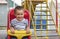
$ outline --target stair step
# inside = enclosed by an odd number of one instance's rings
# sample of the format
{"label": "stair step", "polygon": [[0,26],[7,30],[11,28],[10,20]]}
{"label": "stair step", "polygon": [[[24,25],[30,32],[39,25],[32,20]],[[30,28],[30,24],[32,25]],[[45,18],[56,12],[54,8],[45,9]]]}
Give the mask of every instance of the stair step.
{"label": "stair step", "polygon": [[[56,35],[54,36],[48,36],[48,39],[60,39],[60,36]],[[45,35],[44,37],[42,36],[39,37],[39,36],[36,38],[41,39],[47,39],[47,37]],[[35,39],[36,37],[34,36],[32,36],[31,39]]]}
{"label": "stair step", "polygon": [[[42,4],[42,6],[46,6],[46,2],[45,2],[43,3]],[[40,8],[41,4],[41,3],[40,2],[37,6],[36,4],[36,8],[38,5]]]}
{"label": "stair step", "polygon": [[[37,35],[37,37],[46,37],[46,36],[50,37],[54,36],[52,37],[56,36],[60,36],[56,33],[55,34],[51,35],[53,34],[49,35],[48,34],[44,35]],[[31,36],[34,37],[34,35]]]}
{"label": "stair step", "polygon": [[52,16],[50,15],[33,15],[36,16]]}
{"label": "stair step", "polygon": [[[42,25],[43,27],[43,24],[30,24],[32,25],[30,26],[34,25],[38,26],[37,25],[41,26]],[[49,25],[48,26],[56,25],[54,24],[45,24],[45,26]]]}
{"label": "stair step", "polygon": [[[42,6],[42,9],[43,8],[48,8],[46,6]],[[37,6],[36,8],[40,8],[41,6]]]}
{"label": "stair step", "polygon": [[42,29],[36,29],[36,31],[56,31],[56,29],[49,30],[48,28],[48,30],[44,29],[40,30]]}
{"label": "stair step", "polygon": [[[58,35],[56,31],[57,30],[51,30],[53,31],[49,30],[51,31],[36,31],[36,34],[38,36],[54,36]],[[32,31],[32,36],[34,36],[34,32],[35,32],[33,29]]]}
{"label": "stair step", "polygon": [[37,10],[34,12],[51,12],[48,10]]}
{"label": "stair step", "polygon": [[[58,35],[45,35],[41,36],[36,36],[39,37],[51,37],[60,36]],[[33,34],[32,37],[35,37]]]}
{"label": "stair step", "polygon": [[49,12],[45,13],[47,12],[34,12],[34,15],[41,16],[39,15],[44,15],[44,16],[48,15],[51,16]]}
{"label": "stair step", "polygon": [[45,19],[43,20],[48,19],[52,19],[51,16],[48,16],[49,17],[51,18],[47,18],[47,16],[46,16],[42,16],[42,19],[41,16],[37,16],[33,16],[33,21],[34,19],[37,20],[41,20]]}
{"label": "stair step", "polygon": [[35,8],[35,11],[40,10],[38,11],[43,10],[50,10],[47,8],[43,8],[39,7],[41,8]]}
{"label": "stair step", "polygon": [[36,19],[35,17],[34,21],[43,21],[44,20],[49,21],[53,21],[53,19]]}
{"label": "stair step", "polygon": [[38,11],[45,10],[50,10],[47,8],[43,8],[39,7],[41,8],[35,8],[35,11],[40,10]]}

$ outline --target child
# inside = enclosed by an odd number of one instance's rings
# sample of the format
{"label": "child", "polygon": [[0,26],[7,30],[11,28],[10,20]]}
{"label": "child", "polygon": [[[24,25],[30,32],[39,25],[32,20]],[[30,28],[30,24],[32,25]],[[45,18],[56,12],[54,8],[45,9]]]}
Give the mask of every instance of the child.
{"label": "child", "polygon": [[24,8],[22,6],[17,6],[14,10],[15,17],[16,16],[17,17],[12,20],[11,21],[11,25],[10,29],[12,33],[15,33],[14,30],[26,30],[26,33],[30,33],[29,32],[28,20],[24,18]]}

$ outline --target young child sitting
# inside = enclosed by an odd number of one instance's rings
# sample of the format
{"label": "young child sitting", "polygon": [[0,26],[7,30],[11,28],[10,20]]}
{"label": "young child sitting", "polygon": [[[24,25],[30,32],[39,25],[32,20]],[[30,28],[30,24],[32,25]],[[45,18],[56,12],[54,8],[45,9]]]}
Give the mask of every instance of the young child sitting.
{"label": "young child sitting", "polygon": [[15,30],[26,30],[26,33],[29,33],[29,29],[30,29],[28,25],[28,20],[24,18],[24,8],[22,6],[19,6],[15,7],[14,11],[14,15],[17,17],[15,18],[12,20],[11,19],[11,24],[10,29],[12,33],[15,33]]}

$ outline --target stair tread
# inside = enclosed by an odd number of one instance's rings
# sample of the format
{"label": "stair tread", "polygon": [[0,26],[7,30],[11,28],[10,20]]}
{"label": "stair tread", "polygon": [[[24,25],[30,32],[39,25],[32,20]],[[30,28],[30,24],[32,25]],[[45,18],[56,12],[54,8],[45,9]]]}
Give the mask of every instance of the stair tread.
{"label": "stair tread", "polygon": [[48,10],[37,10],[34,12],[51,12]]}
{"label": "stair tread", "polygon": [[56,29],[47,29],[49,30],[44,29],[40,30],[41,29],[36,29],[36,31],[56,31]]}
{"label": "stair tread", "polygon": [[[37,7],[35,8],[40,8],[41,6],[35,6]],[[46,8],[46,6],[42,6],[42,7],[42,8]]]}
{"label": "stair tread", "polygon": [[[56,31],[57,30],[53,31],[47,31],[49,33],[46,33],[46,31],[42,31],[44,32],[40,31],[36,31],[36,36],[54,36],[58,35]],[[31,35],[34,36],[34,34]],[[32,33],[34,33],[33,31]]]}
{"label": "stair tread", "polygon": [[[53,36],[53,37],[58,36],[60,35],[48,35],[47,34],[48,37],[52,37]],[[46,37],[46,36],[47,35],[45,35],[40,36],[36,36],[39,37]],[[32,37],[35,37],[33,34]]]}
{"label": "stair tread", "polygon": [[52,16],[50,15],[33,15],[36,16]]}
{"label": "stair tread", "polygon": [[54,24],[30,24],[33,25],[56,25]]}
{"label": "stair tread", "polygon": [[53,19],[34,19],[34,21],[39,21],[44,20],[53,21]]}
{"label": "stair tread", "polygon": [[44,11],[42,10],[47,11],[50,9],[46,8],[35,8],[35,11]]}

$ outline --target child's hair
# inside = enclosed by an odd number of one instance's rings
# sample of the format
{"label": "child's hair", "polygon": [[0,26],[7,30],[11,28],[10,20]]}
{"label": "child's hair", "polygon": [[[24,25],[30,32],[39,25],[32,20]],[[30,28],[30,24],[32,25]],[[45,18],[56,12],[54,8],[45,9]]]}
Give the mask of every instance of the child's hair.
{"label": "child's hair", "polygon": [[14,10],[14,13],[16,13],[16,10],[21,10],[25,8],[22,6],[16,6]]}

